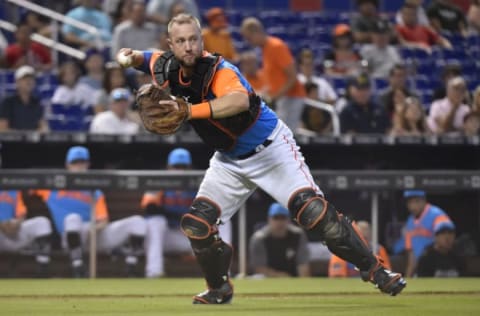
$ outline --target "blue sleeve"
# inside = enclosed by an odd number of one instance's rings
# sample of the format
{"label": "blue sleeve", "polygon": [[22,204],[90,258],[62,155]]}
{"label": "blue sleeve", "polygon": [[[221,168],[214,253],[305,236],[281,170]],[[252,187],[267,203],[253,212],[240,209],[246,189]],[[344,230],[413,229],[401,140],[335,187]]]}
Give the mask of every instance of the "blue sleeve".
{"label": "blue sleeve", "polygon": [[[66,34],[70,33],[74,33],[75,32],[75,28],[72,25],[65,23],[62,26],[62,33]],[[71,11],[65,16],[67,17],[78,20],[79,19],[75,13],[77,11]]]}
{"label": "blue sleeve", "polygon": [[143,55],[144,61],[141,66],[135,67],[136,69],[148,74],[150,74],[150,70],[149,66],[152,55],[152,51],[143,51]]}
{"label": "blue sleeve", "polygon": [[105,14],[101,13],[99,16],[99,22],[101,31],[100,32],[103,40],[108,41],[110,41],[112,37],[112,28],[110,18]]}

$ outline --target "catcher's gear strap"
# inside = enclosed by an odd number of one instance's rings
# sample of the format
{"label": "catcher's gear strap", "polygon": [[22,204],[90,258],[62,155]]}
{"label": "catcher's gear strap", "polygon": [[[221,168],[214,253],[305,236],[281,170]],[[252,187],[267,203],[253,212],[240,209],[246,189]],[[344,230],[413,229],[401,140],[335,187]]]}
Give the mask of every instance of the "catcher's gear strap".
{"label": "catcher's gear strap", "polygon": [[220,214],[220,208],[216,204],[205,198],[196,198],[192,204],[190,211],[181,218],[181,228],[183,232],[188,238],[196,240],[202,240],[206,239],[214,234],[218,232],[216,224]]}
{"label": "catcher's gear strap", "polygon": [[289,201],[288,205],[297,222],[306,229],[318,235],[327,245],[330,251],[339,257],[354,264],[362,271],[367,271],[378,262],[376,258],[371,251],[367,243],[351,221],[336,211],[334,206],[321,197],[317,196],[312,189],[304,189],[294,193]]}

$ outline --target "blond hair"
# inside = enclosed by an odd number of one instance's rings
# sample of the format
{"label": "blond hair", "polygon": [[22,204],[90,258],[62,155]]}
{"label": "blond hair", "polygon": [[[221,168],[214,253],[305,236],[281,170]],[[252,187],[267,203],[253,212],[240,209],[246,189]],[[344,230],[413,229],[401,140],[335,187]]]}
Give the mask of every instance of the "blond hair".
{"label": "blond hair", "polygon": [[263,32],[264,30],[262,23],[257,18],[253,17],[247,17],[242,21],[241,28],[241,32],[250,32],[248,33],[257,32]]}
{"label": "blond hair", "polygon": [[197,26],[200,31],[201,29],[201,25],[198,19],[192,15],[190,14],[184,13],[180,13],[169,20],[167,27],[167,32],[170,37],[170,35],[173,24],[180,24],[178,25],[185,24],[193,24]]}

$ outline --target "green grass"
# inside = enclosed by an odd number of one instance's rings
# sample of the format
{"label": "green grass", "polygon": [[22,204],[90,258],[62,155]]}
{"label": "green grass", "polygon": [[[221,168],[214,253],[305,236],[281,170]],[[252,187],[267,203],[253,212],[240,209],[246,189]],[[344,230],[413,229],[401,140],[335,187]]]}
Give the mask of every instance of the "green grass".
{"label": "green grass", "polygon": [[381,294],[370,285],[355,279],[341,279],[333,280],[321,278],[303,279],[235,280],[235,296],[232,304],[223,306],[207,306],[191,305],[191,296],[204,289],[204,282],[199,279],[166,279],[156,280],[134,279],[73,280],[65,279],[43,280],[0,280],[0,315],[16,316],[27,315],[116,315],[192,315],[196,316],[211,315],[272,316],[289,315],[299,316],[306,315],[385,315],[389,316],[438,315],[458,316],[463,315],[480,315],[480,279],[420,279],[408,280],[408,286],[400,296],[392,297]]}

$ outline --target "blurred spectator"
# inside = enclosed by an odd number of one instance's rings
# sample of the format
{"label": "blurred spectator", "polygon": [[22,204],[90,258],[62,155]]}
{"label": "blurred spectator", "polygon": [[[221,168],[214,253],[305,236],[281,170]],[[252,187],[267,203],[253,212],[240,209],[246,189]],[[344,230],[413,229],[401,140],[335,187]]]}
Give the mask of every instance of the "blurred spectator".
{"label": "blurred spectator", "polygon": [[263,73],[259,68],[258,60],[256,54],[252,51],[241,53],[240,58],[240,62],[239,67],[241,72],[245,77],[257,94],[261,95],[266,93],[268,90],[266,79]]}
{"label": "blurred spectator", "polygon": [[426,248],[418,260],[417,275],[420,277],[457,277],[465,274],[466,266],[465,258],[458,253],[454,247],[455,245],[455,227],[453,223],[446,223],[435,228],[434,233],[435,234],[434,243]]}
{"label": "blurred spectator", "polygon": [[[206,14],[207,27],[203,28],[202,33],[204,44],[204,49],[210,52],[220,54],[227,60],[231,62],[237,62],[238,58],[228,27],[228,22],[225,13],[221,8],[216,7],[210,9]],[[132,46],[123,46],[126,47],[134,47]]]}
{"label": "blurred spectator", "polygon": [[463,134],[466,136],[480,136],[480,112],[470,112],[470,113],[466,115],[464,119],[463,130]]}
{"label": "blurred spectator", "polygon": [[[141,203],[141,208],[144,212],[146,218],[147,224],[146,255],[146,277],[151,278],[164,276],[164,253],[177,253],[192,254],[190,243],[181,230],[180,225],[181,217],[188,212],[193,201],[196,195],[196,191],[178,190],[163,190],[161,191],[148,191],[144,193]],[[172,170],[183,171],[192,169],[192,160],[191,153],[187,150],[183,148],[176,148],[169,153],[167,161],[167,169]],[[231,221],[218,226],[220,235],[225,242],[230,244],[232,240]]]}
{"label": "blurred spectator", "polygon": [[443,210],[436,206],[428,203],[425,191],[419,190],[408,190],[403,193],[410,214],[406,223],[404,233],[403,244],[399,247],[407,251],[408,260],[406,270],[406,276],[411,277],[414,275],[418,259],[423,252],[425,248],[433,243],[435,230],[444,225],[453,225],[453,223]]}
{"label": "blurred spectator", "polygon": [[86,53],[86,58],[84,62],[85,69],[87,73],[79,78],[79,83],[84,84],[95,90],[99,90],[102,88],[102,84],[104,76],[104,59],[103,54],[99,51],[95,49],[89,49]]}
{"label": "blurred spectator", "polygon": [[478,86],[477,86],[473,93],[473,99],[472,108],[472,112],[480,113],[480,85]]}
{"label": "blurred spectator", "polygon": [[[429,27],[429,20],[423,7],[422,4],[425,1],[421,0],[405,0],[404,4],[408,4],[416,7],[417,19],[417,21],[419,25]],[[402,13],[400,9],[396,14],[395,18],[396,22],[396,24],[401,25],[405,25],[402,15]]]}
{"label": "blurred spectator", "polygon": [[469,11],[468,9],[467,19],[470,33],[473,34],[479,35],[480,33],[480,0],[472,0],[470,6]]}
{"label": "blurred spectator", "polygon": [[16,93],[13,95],[5,98],[0,105],[0,131],[15,130],[31,130],[46,131],[46,124],[43,118],[43,114],[44,110],[39,99],[34,96],[35,84],[35,70],[31,67],[26,65],[20,67],[15,71]]}
{"label": "blurred spectator", "polygon": [[77,106],[83,108],[92,108],[94,100],[92,98],[95,94],[95,90],[85,84],[79,82],[80,74],[80,70],[78,66],[75,62],[67,62],[62,64],[59,70],[59,80],[61,84],[55,90],[51,101],[52,105],[58,104],[64,106]]}
{"label": "blurred spectator", "polygon": [[[331,117],[329,113],[323,110],[309,106],[305,106],[302,116],[302,122],[301,126],[306,129],[310,131],[314,132],[318,134],[323,134],[331,132],[332,126]],[[311,99],[319,101],[318,85],[313,82],[307,82],[305,85],[305,89],[307,93],[307,97]]]}
{"label": "blurred spectator", "polygon": [[127,82],[125,72],[123,68],[115,62],[111,62],[106,64],[105,69],[101,90],[96,91],[94,98],[95,111],[96,113],[104,111],[108,109],[109,99],[109,95],[112,90],[116,88],[126,88]]}
{"label": "blurred spectator", "polygon": [[412,92],[408,89],[407,84],[407,67],[403,64],[396,64],[390,69],[389,76],[389,86],[380,94],[379,98],[379,102],[384,108],[389,116],[392,117],[395,107],[395,100],[398,100],[400,90],[405,96],[411,96]]}
{"label": "blurred spectator", "polygon": [[426,120],[426,116],[423,107],[419,102],[418,98],[414,97],[409,97],[404,100],[403,105],[399,108],[395,105],[395,112],[392,118],[392,127],[391,134],[395,136],[420,136],[424,134],[430,132]]}
{"label": "blurred spectator", "polygon": [[128,118],[128,111],[133,99],[129,90],[122,88],[114,88],[110,94],[110,103],[109,110],[96,114],[91,123],[90,128],[90,133],[100,134],[123,135],[132,135],[138,133],[139,129],[139,125]]}
{"label": "blurred spectator", "polygon": [[441,134],[461,131],[465,117],[470,111],[470,107],[463,103],[467,89],[465,81],[462,77],[456,77],[449,80],[447,84],[447,95],[444,99],[435,101],[431,104],[428,120],[429,127],[435,134]]}
{"label": "blurred spectator", "polygon": [[303,84],[310,82],[314,83],[317,86],[316,89],[318,93],[314,99],[330,104],[334,104],[338,97],[335,91],[328,81],[321,77],[315,75],[314,65],[314,61],[313,52],[310,50],[303,50],[300,55],[299,62],[299,72],[297,76],[298,80]]}
{"label": "blurred spectator", "polygon": [[361,56],[354,50],[353,46],[354,42],[351,31],[349,26],[345,24],[337,24],[333,31],[333,49],[325,54],[324,59],[324,66],[326,74],[334,76],[337,75],[358,75],[363,69],[361,62]]}
{"label": "blurred spectator", "polygon": [[242,23],[241,28],[242,35],[247,42],[253,46],[262,48],[263,58],[263,72],[267,82],[269,99],[274,103],[277,114],[290,128],[293,132],[299,126],[303,109],[303,98],[305,95],[304,87],[297,79],[297,74],[295,62],[290,50],[284,41],[276,37],[270,36],[266,33],[262,24],[258,19],[250,17],[245,19]]}
{"label": "blurred spectator", "polygon": [[0,252],[16,253],[20,254],[25,251],[32,253],[35,257],[37,265],[37,277],[48,277],[48,266],[50,261],[51,239],[52,227],[48,218],[41,216],[27,218],[27,210],[23,200],[21,191],[6,191],[2,190],[0,193]]}
{"label": "blurred spectator", "polygon": [[[79,0],[80,5],[66,13],[66,16],[90,25],[96,28],[99,33],[99,36],[102,41],[109,43],[112,38],[112,25],[109,16],[96,8],[96,1],[92,0]],[[66,43],[80,47],[95,47],[98,43],[95,35],[65,23],[62,27],[62,32]]]}
{"label": "blurred spectator", "polygon": [[102,6],[102,11],[108,15],[113,23],[113,27],[125,21],[129,18],[131,12],[132,2],[137,0],[104,0]]}
{"label": "blurred spectator", "polygon": [[410,95],[408,90],[401,88],[397,88],[392,90],[388,100],[384,107],[389,117],[393,118],[396,114],[401,113],[403,113],[403,111],[405,107],[405,102],[406,100]]}
{"label": "blurred spectator", "polygon": [[[37,190],[33,193],[40,196],[49,209],[56,231],[62,238],[62,245],[68,252],[70,257],[73,277],[86,277],[83,254],[86,250],[91,228],[91,214],[95,217],[93,221],[96,230],[97,244],[97,251],[109,254],[116,252],[124,255],[128,276],[136,276],[135,268],[138,262],[138,257],[144,253],[144,240],[146,233],[146,221],[140,216],[133,216],[109,222],[109,217],[106,200],[102,191],[98,190],[83,191],[59,190]],[[88,171],[90,164],[90,154],[87,148],[80,146],[74,146],[68,150],[65,160],[66,169],[71,172],[81,173]]]}
{"label": "blurred spectator", "polygon": [[31,12],[27,12],[24,18],[25,22],[31,29],[32,33],[36,33],[46,37],[51,37],[53,31],[48,19],[44,16],[37,14],[36,12],[30,11]]}
{"label": "blurred spectator", "polygon": [[407,3],[403,5],[403,6],[401,11],[404,23],[404,25],[397,25],[396,29],[399,36],[399,42],[403,45],[407,47],[423,49],[429,53],[432,51],[432,46],[437,45],[446,48],[451,49],[452,47],[451,43],[445,38],[441,36],[429,27],[418,24],[416,11],[416,7]]}
{"label": "blurred spectator", "polygon": [[149,0],[147,7],[147,13],[150,19],[154,22],[161,24],[167,24],[171,17],[175,15],[175,10],[171,10],[173,6],[179,4],[183,6],[185,11],[186,12],[195,16],[200,20],[199,10],[195,0]]}
{"label": "blurred spectator", "polygon": [[114,30],[111,48],[111,54],[113,61],[120,48],[126,47],[134,47],[140,50],[146,50],[154,46],[157,43],[158,29],[155,24],[146,21],[146,14],[144,1],[136,0],[132,3],[129,19],[117,25]]}
{"label": "blurred spectator", "polygon": [[268,213],[268,221],[267,225],[254,233],[249,242],[249,255],[250,265],[253,269],[255,274],[260,274],[267,277],[289,277],[293,276],[306,277],[310,276],[309,257],[309,253],[307,245],[307,238],[304,231],[300,228],[291,224],[289,211],[278,203],[273,203],[270,207]]}
{"label": "blurred spectator", "polygon": [[15,33],[15,38],[16,42],[11,44],[6,48],[5,53],[6,66],[10,68],[17,68],[24,65],[29,65],[38,70],[43,70],[48,69],[52,66],[51,53],[49,49],[42,45],[31,40],[32,30],[26,23],[19,24]]}
{"label": "blurred spectator", "polygon": [[[360,271],[352,264],[334,255],[332,255],[329,262],[328,277],[347,277],[360,276]],[[372,235],[370,223],[366,221],[357,221],[356,226],[360,232],[364,239],[369,244],[371,249],[373,249],[372,240]],[[384,265],[387,269],[391,269],[390,259],[386,250],[381,244],[377,244],[377,256],[382,260]]]}
{"label": "blurred spectator", "polygon": [[440,100],[441,99],[445,98],[446,94],[446,89],[448,81],[454,78],[462,75],[461,65],[457,64],[448,64],[443,68],[441,78],[442,80],[440,86],[434,90],[432,97],[432,101]]}
{"label": "blurred spectator", "polygon": [[350,91],[351,95],[351,100],[340,114],[340,122],[342,133],[385,133],[389,127],[390,123],[390,120],[383,108],[374,102],[371,96],[371,87],[369,77],[365,74],[360,75],[350,79],[350,83],[351,87]]}
{"label": "blurred spectator", "polygon": [[356,0],[356,4],[358,13],[354,16],[350,24],[352,29],[353,35],[355,42],[360,43],[371,43],[371,34],[377,22],[382,19],[378,13],[378,0]]}
{"label": "blurred spectator", "polygon": [[366,44],[361,48],[360,53],[364,59],[368,62],[369,71],[371,76],[387,78],[390,70],[395,64],[401,63],[401,58],[395,46],[389,44],[389,35],[391,31],[389,24],[385,21],[379,20],[374,26],[371,33],[372,44]]}
{"label": "blurred spectator", "polygon": [[455,33],[460,33],[465,36],[467,35],[467,25],[465,15],[458,7],[450,3],[450,0],[433,0],[427,10],[427,14],[431,24],[434,29],[438,32],[443,32],[445,31]]}

